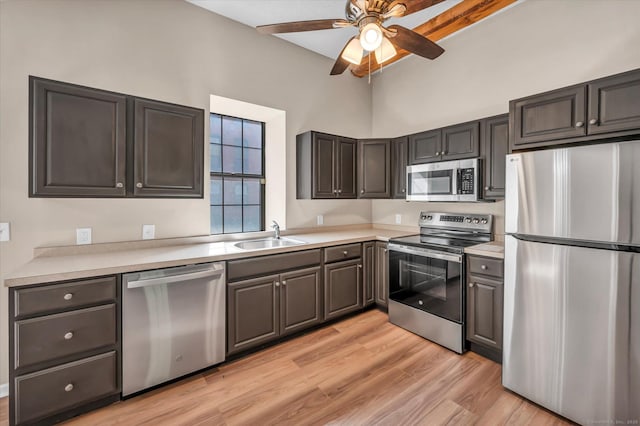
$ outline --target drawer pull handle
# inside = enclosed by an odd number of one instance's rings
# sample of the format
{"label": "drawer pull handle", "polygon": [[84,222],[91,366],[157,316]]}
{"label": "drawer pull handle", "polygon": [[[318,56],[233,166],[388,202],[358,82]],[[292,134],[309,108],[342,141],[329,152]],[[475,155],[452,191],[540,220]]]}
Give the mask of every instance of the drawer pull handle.
{"label": "drawer pull handle", "polygon": [[116,188],[123,188],[123,183],[121,182],[117,182],[116,184]]}
{"label": "drawer pull handle", "polygon": [[67,340],[69,340],[73,338],[74,335],[73,332],[68,332],[64,335],[64,339]]}
{"label": "drawer pull handle", "polygon": [[580,121],[579,121],[575,123],[575,127],[578,128],[580,128],[584,126],[584,122]]}
{"label": "drawer pull handle", "polygon": [[487,266],[485,265],[481,265],[481,269],[483,270],[487,270]]}
{"label": "drawer pull handle", "polygon": [[589,124],[593,125],[597,125],[598,124],[598,120],[594,118],[592,118],[591,120],[590,118]]}
{"label": "drawer pull handle", "polygon": [[67,392],[71,392],[74,388],[73,384],[70,383],[66,385],[64,389],[66,393]]}
{"label": "drawer pull handle", "polygon": [[343,251],[343,255],[346,256],[348,255],[348,251],[344,250],[346,251]]}
{"label": "drawer pull handle", "polygon": [[140,182],[139,181],[136,185],[137,188],[142,188],[143,186],[144,185]]}
{"label": "drawer pull handle", "polygon": [[68,301],[72,299],[73,298],[73,294],[71,293],[67,293],[63,296],[64,300]]}

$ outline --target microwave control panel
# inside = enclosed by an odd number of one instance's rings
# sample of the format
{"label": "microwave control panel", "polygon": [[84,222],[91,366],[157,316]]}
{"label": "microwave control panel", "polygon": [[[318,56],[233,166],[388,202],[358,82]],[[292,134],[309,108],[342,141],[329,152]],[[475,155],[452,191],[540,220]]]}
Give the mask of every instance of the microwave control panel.
{"label": "microwave control panel", "polygon": [[474,168],[465,168],[463,169],[459,169],[458,184],[458,194],[475,194],[474,183]]}

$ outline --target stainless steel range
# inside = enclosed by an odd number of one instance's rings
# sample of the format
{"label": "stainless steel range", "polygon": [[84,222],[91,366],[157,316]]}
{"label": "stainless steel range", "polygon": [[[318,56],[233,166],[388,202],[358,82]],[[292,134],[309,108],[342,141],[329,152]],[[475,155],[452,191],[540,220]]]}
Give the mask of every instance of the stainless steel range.
{"label": "stainless steel range", "polygon": [[389,318],[390,322],[459,353],[464,352],[464,316],[465,308],[464,287],[465,275],[464,248],[492,240],[492,215],[421,212],[419,222],[420,234],[390,240],[388,247],[389,251]]}

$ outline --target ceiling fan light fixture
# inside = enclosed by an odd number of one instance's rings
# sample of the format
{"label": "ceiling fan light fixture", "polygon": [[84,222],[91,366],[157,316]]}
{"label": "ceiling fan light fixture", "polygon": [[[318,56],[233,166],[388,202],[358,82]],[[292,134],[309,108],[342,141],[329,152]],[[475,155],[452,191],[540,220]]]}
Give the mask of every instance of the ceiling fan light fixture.
{"label": "ceiling fan light fixture", "polygon": [[342,58],[351,63],[355,65],[360,65],[363,55],[363,48],[358,38],[353,38],[347,45],[344,49],[342,53]]}
{"label": "ceiling fan light fixture", "polygon": [[398,53],[392,43],[385,37],[382,38],[381,44],[375,51],[375,57],[378,64],[382,64],[392,58]]}
{"label": "ceiling fan light fixture", "polygon": [[360,43],[364,49],[370,52],[375,50],[381,45],[383,37],[382,31],[377,23],[371,22],[362,27],[360,33]]}

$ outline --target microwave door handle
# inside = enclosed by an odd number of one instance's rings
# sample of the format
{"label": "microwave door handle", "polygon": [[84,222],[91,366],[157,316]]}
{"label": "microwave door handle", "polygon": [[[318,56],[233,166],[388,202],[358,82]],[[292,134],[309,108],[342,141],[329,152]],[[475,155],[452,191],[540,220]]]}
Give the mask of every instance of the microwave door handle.
{"label": "microwave door handle", "polygon": [[452,192],[451,190],[452,195],[457,195],[458,193],[458,179],[459,169],[457,168],[453,168],[452,171]]}

